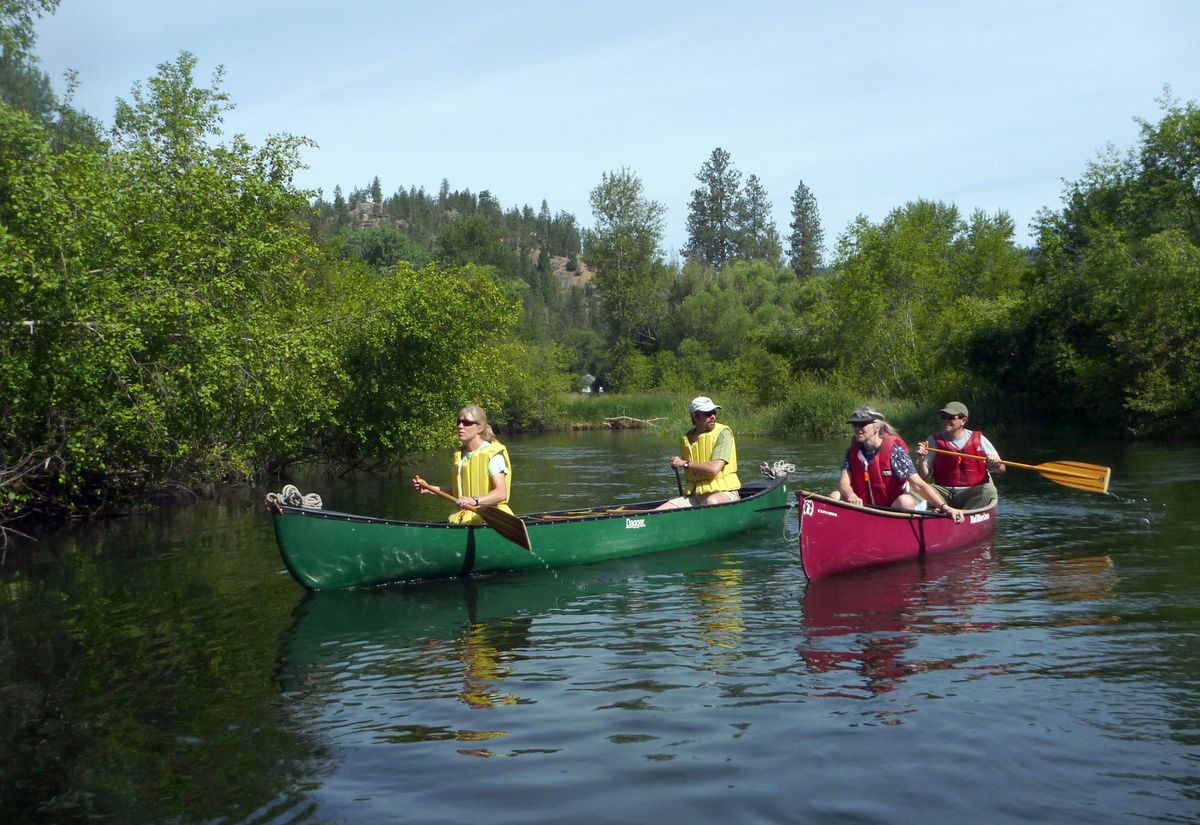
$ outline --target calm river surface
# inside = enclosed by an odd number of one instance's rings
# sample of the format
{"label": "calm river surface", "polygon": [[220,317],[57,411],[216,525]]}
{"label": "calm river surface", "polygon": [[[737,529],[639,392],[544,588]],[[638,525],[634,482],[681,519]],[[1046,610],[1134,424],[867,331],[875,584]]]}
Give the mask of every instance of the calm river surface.
{"label": "calm river surface", "polygon": [[[1002,452],[1027,463],[1068,458],[1113,466],[1112,496],[1079,492],[1016,469],[1001,478],[1002,513],[995,543],[930,560],[809,584],[799,566],[796,510],[779,527],[689,549],[572,569],[399,585],[365,592],[306,593],[283,569],[259,488],[108,524],[66,528],[32,546],[10,547],[0,573],[0,822],[719,823],[1198,822],[1200,816],[1200,508],[1190,500],[1200,474],[1200,448],[1144,445],[1055,449],[997,442]],[[641,433],[575,433],[511,439],[518,513],[668,495],[676,483],[665,465],[676,436]],[[445,517],[440,500],[414,495],[405,478],[335,480],[295,478],[300,490],[321,492],[327,508],[394,517]],[[798,467],[791,486],[830,490],[844,444],[738,438],[744,478],[755,476],[760,462],[783,458]],[[449,478],[440,455],[411,468],[437,482]]]}

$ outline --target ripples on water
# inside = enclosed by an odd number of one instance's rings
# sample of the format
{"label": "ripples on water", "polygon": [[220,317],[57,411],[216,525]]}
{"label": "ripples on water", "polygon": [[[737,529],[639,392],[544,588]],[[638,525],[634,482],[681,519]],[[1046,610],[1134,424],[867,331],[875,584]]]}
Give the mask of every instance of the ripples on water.
{"label": "ripples on water", "polygon": [[[146,527],[138,536],[118,530],[82,537],[60,573],[26,568],[24,582],[39,582],[41,613],[20,613],[22,601],[9,600],[7,616],[28,634],[36,621],[51,622],[86,655],[61,666],[75,696],[62,701],[70,728],[113,777],[135,782],[127,797],[97,798],[98,812],[128,819],[152,791],[160,802],[140,821],[367,822],[643,822],[669,818],[700,822],[1197,821],[1198,801],[1196,523],[1166,505],[1152,473],[1127,472],[1124,501],[1070,491],[1009,473],[996,543],[937,558],[809,583],[798,566],[796,512],[780,526],[730,542],[580,568],[394,586],[366,592],[303,594],[281,571],[268,523],[250,502]],[[593,439],[549,441],[541,452],[552,471],[527,470],[528,509],[639,499],[651,484],[674,483],[635,441],[631,450]],[[744,462],[786,458],[798,464],[802,486],[816,486],[829,447],[798,455],[747,439]],[[403,481],[364,492],[364,501],[382,506],[400,494]],[[630,468],[617,485],[588,471],[609,464]],[[86,807],[60,795],[58,808],[81,820]]]}

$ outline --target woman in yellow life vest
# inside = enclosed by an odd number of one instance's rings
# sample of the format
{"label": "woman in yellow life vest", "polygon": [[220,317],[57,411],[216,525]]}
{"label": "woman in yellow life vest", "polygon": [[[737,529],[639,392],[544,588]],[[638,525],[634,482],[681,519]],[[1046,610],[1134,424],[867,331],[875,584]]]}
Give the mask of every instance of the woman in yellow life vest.
{"label": "woman in yellow life vest", "polygon": [[708,396],[694,398],[689,407],[693,428],[681,438],[680,454],[671,458],[671,467],[677,472],[682,470],[687,480],[685,495],[667,501],[656,509],[674,509],[739,501],[740,480],[737,474],[737,462],[735,441],[730,428],[717,422],[717,412],[720,408]]}
{"label": "woman in yellow life vest", "polygon": [[[491,506],[512,514],[509,504],[511,476],[511,462],[506,448],[497,441],[483,409],[475,404],[459,409],[457,417],[457,436],[462,445],[454,454],[452,469],[454,473],[453,492],[461,509],[449,516],[448,521],[457,524],[482,524],[483,520],[477,513],[467,510],[466,506]],[[415,477],[412,482],[417,492],[433,494],[443,488],[431,485],[427,489],[422,486],[422,479]]]}

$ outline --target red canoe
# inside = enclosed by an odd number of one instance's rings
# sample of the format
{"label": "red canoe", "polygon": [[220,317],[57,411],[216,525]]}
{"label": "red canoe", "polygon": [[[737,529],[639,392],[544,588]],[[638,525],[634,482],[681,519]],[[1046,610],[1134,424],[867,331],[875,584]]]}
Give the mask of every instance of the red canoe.
{"label": "red canoe", "polygon": [[797,491],[800,513],[800,544],[802,564],[807,578],[815,580],[853,570],[933,555],[968,546],[992,537],[995,530],[996,506],[964,512],[965,520],[960,524],[941,514],[880,509],[849,504],[807,491]]}

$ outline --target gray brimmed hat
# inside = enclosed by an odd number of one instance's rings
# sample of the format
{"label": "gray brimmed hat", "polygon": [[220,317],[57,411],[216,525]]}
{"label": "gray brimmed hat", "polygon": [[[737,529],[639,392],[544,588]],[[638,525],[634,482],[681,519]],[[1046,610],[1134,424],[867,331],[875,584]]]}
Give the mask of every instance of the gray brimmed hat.
{"label": "gray brimmed hat", "polygon": [[864,406],[854,410],[847,419],[847,423],[854,424],[863,424],[885,420],[884,415],[877,410],[868,406]]}
{"label": "gray brimmed hat", "polygon": [[957,401],[952,401],[945,405],[940,412],[951,415],[960,415],[964,417],[968,417],[968,409],[966,405]]}

